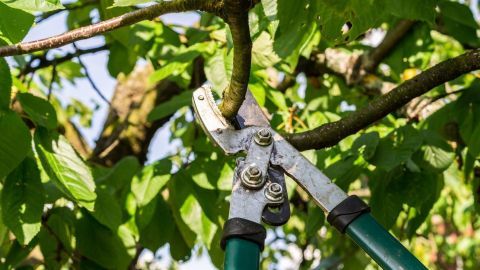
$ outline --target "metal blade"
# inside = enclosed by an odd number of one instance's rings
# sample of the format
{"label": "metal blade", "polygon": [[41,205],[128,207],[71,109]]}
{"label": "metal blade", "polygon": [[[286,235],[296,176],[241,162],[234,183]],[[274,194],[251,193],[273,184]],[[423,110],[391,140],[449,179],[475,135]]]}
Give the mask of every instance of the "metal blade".
{"label": "metal blade", "polygon": [[239,131],[235,130],[234,126],[221,114],[213,98],[210,85],[206,84],[193,92],[192,102],[196,118],[209,138],[227,154],[229,155],[244,151],[255,131],[254,129],[244,129]]}
{"label": "metal blade", "polygon": [[236,119],[238,123],[240,128],[243,128],[251,126],[268,127],[270,126],[268,118],[265,115],[263,111],[253,96],[249,89],[247,90],[244,102],[240,108]]}
{"label": "metal blade", "polygon": [[[262,220],[267,224],[274,226],[279,226],[284,224],[289,220],[290,214],[290,207],[287,196],[285,180],[283,170],[270,167],[269,166],[268,171],[270,182],[281,184],[285,192],[285,199],[281,206],[280,206],[274,210],[268,207],[264,207],[262,214]],[[260,127],[266,127],[270,128],[270,123],[264,112],[255,99],[249,89],[247,90],[245,99],[236,117],[237,126],[242,129],[253,126]]]}
{"label": "metal blade", "polygon": [[298,185],[302,187],[313,199],[316,204],[321,207],[326,214],[330,213],[338,204],[347,198],[347,194],[335,184],[316,167],[311,163],[297,150],[282,137],[277,132],[274,136],[275,146],[270,160],[272,164],[282,167],[287,175],[296,181]]}

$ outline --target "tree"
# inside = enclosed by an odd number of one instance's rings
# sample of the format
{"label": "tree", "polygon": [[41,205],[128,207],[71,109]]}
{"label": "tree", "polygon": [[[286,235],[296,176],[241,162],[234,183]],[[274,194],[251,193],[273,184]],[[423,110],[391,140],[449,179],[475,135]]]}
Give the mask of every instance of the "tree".
{"label": "tree", "polygon": [[[480,97],[478,24],[472,12],[479,9],[476,1],[416,0],[399,1],[263,0],[176,0],[142,5],[149,0],[79,0],[61,4],[60,0],[12,1],[0,0],[0,65],[0,178],[2,185],[0,204],[0,255],[6,268],[35,268],[41,264],[48,269],[72,268],[115,269],[134,268],[143,249],[156,250],[168,244],[175,265],[206,249],[214,265],[221,267],[223,256],[219,243],[223,223],[227,218],[234,158],[225,156],[211,144],[193,119],[190,101],[192,91],[208,79],[222,99],[220,109],[226,117],[235,116],[248,88],[270,116],[272,125],[341,187],[369,202],[374,216],[401,240],[431,269],[479,269],[479,219]],[[293,208],[290,222],[280,229],[272,230],[264,254],[263,266],[279,263],[281,254],[304,269],[361,269],[374,264],[361,250],[326,224],[322,213],[301,190],[291,183],[288,197]],[[85,142],[80,124],[89,126],[94,110],[77,100],[63,100],[58,91],[64,84],[80,78],[89,79],[98,95],[109,107],[109,112],[94,148]],[[81,56],[101,51],[109,51],[108,71],[118,82],[113,98],[108,101],[91,78]],[[67,14],[68,32],[41,40],[21,43],[32,26],[60,13]],[[146,165],[148,149],[154,135],[160,127],[169,127],[171,139],[179,142],[178,152]],[[200,19],[195,25],[182,28],[162,22],[160,15],[194,10]],[[79,48],[74,42],[99,35],[103,36],[104,44],[93,48]],[[66,53],[55,49],[72,43],[75,50]],[[301,257],[291,255],[291,250],[300,250]]]}

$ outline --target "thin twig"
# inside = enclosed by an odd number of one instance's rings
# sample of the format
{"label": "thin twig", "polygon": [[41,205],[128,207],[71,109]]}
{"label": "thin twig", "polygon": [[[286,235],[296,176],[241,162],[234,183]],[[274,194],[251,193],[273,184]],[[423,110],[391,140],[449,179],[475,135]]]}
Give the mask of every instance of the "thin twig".
{"label": "thin twig", "polygon": [[[33,56],[24,68],[20,72],[18,76],[20,78],[28,74],[47,67],[61,64],[81,55],[95,53],[109,49],[109,45],[106,44],[99,47],[92,48],[86,49],[79,49],[72,53],[69,53],[61,57],[50,60],[47,59],[45,54],[38,56]],[[39,63],[35,66],[32,66],[33,62],[39,59]]]}
{"label": "thin twig", "polygon": [[[82,60],[80,54],[79,56],[78,54],[77,59],[80,65],[84,71],[86,77],[89,82],[94,90],[99,96],[102,100],[106,102],[110,107],[111,105],[110,101],[106,98],[97,86],[90,75],[87,68],[86,67]],[[78,51],[78,48],[75,43],[72,43],[72,44],[77,51]]]}
{"label": "thin twig", "polygon": [[386,35],[382,41],[377,47],[373,49],[363,57],[362,62],[363,69],[368,73],[373,73],[382,60],[387,56],[398,43],[409,31],[415,23],[415,21],[407,20],[401,20],[398,24],[389,31],[388,31]]}
{"label": "thin twig", "polygon": [[53,84],[56,78],[57,74],[56,65],[53,65],[52,68],[51,79],[48,89],[48,91],[47,98],[49,102],[50,100],[53,88]]}
{"label": "thin twig", "polygon": [[133,11],[111,19],[107,20],[88,26],[83,27],[55,36],[35,41],[0,47],[0,57],[16,55],[34,52],[48,49],[57,48],[76,41],[89,38],[101,34],[126,26],[131,25],[144,20],[151,20],[159,16],[167,13],[188,11],[193,10],[201,10],[218,14],[223,6],[223,1],[209,0],[177,0],[173,1],[163,1],[157,4]]}

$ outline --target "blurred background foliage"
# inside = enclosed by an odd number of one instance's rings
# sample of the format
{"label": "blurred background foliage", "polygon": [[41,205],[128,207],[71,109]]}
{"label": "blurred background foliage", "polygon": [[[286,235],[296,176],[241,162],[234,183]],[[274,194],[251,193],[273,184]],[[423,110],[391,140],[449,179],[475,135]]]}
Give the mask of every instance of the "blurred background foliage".
{"label": "blurred background foliage", "polygon": [[[219,17],[198,12],[199,21],[191,26],[166,24],[160,19],[145,21],[106,33],[101,46],[94,48],[76,48],[73,52],[53,50],[0,59],[0,177],[1,181],[0,250],[2,269],[99,269],[154,268],[153,263],[139,263],[143,249],[155,251],[168,245],[172,269],[193,257],[207,254],[216,267],[221,268],[223,257],[219,244],[223,224],[228,216],[228,203],[235,158],[225,156],[209,142],[194,119],[190,102],[192,91],[208,79],[219,96],[229,81],[233,64],[233,46],[230,30]],[[269,115],[273,128],[286,133],[305,131],[336,120],[360,108],[385,91],[385,85],[397,85],[437,63],[479,46],[477,1],[299,0],[263,0],[250,11],[249,24],[253,42],[250,90]],[[480,86],[479,73],[471,73],[438,87],[362,131],[343,140],[334,147],[303,152],[307,157],[345,190],[369,202],[374,216],[408,247],[430,269],[480,269],[479,195],[480,191]],[[374,269],[378,268],[357,246],[326,223],[322,212],[294,182],[289,181],[289,198],[292,208],[291,220],[282,227],[269,229],[262,265],[263,269]],[[0,0],[0,42],[4,45],[21,41],[32,26],[60,13],[67,13],[66,22],[69,30],[88,25],[146,6],[142,0],[14,1]],[[90,76],[79,56],[98,51],[109,51],[107,70],[118,82],[103,128],[95,144],[90,146],[82,137],[82,130],[90,127],[97,108],[75,99],[61,98],[62,86]],[[369,55],[397,25],[406,20],[411,25],[376,67],[359,80],[351,76],[352,60]],[[173,150],[160,160],[146,160],[150,142],[159,127],[169,128],[168,139],[161,144]]]}

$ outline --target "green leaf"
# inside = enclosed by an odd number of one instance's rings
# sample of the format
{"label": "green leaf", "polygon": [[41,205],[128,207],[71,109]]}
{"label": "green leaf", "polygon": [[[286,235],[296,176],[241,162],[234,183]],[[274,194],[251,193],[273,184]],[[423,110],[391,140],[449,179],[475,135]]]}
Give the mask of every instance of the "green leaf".
{"label": "green leaf", "polygon": [[[9,235],[9,231],[10,231],[7,226],[6,226],[4,222],[1,214],[2,210],[2,206],[0,204],[0,243],[4,243],[2,242],[5,241]],[[0,202],[1,200],[1,191],[0,193]]]}
{"label": "green leaf", "polygon": [[339,186],[344,189],[348,190],[349,185],[356,179],[357,179],[362,171],[360,166],[357,164],[358,156],[352,155],[344,158],[332,164],[325,169],[324,173],[335,182],[335,184]]}
{"label": "green leaf", "polygon": [[34,21],[34,16],[20,9],[11,8],[3,3],[4,0],[0,3],[0,40],[4,39],[8,43],[17,43],[21,41],[26,35],[31,27]]}
{"label": "green leaf", "polygon": [[46,12],[61,9],[65,8],[64,7],[60,0],[34,0],[36,1],[28,0],[0,0],[0,2],[2,2],[8,5],[13,8],[21,10],[23,10],[31,12]]}
{"label": "green leaf", "polygon": [[212,243],[212,240],[218,227],[211,221],[208,218],[203,212],[201,206],[197,200],[193,195],[189,195],[185,201],[180,209],[180,213],[182,218],[189,227],[189,228],[195,232],[201,241],[207,245],[208,249]]}
{"label": "green leaf", "polygon": [[19,269],[20,264],[22,263],[27,256],[31,253],[34,248],[38,243],[38,238],[36,237],[27,245],[23,245],[19,243],[15,239],[9,249],[5,259],[1,266],[6,267],[2,269]]}
{"label": "green leaf", "polygon": [[[101,19],[105,20],[120,16],[133,10],[132,8],[126,7],[112,7],[114,0],[100,0],[99,7],[99,11]],[[127,25],[127,27],[120,28],[109,32],[108,37],[113,39],[121,44],[126,49],[128,49],[130,45],[129,38],[129,31],[131,27]],[[123,61],[127,55],[127,54],[123,55]]]}
{"label": "green leaf", "polygon": [[325,222],[325,216],[321,208],[316,205],[312,203],[311,202],[308,206],[308,213],[306,221],[306,233],[308,237],[311,237],[316,235]]}
{"label": "green leaf", "polygon": [[147,205],[160,191],[171,178],[171,174],[172,164],[170,160],[164,159],[147,166],[138,174],[132,179],[131,189],[140,207]]}
{"label": "green leaf", "polygon": [[[339,1],[335,0],[326,0],[322,3],[317,5],[317,19],[319,19],[319,26],[321,30],[322,37],[337,43],[343,42],[346,40],[353,40],[361,34],[371,28],[379,25],[385,17],[385,4],[383,0],[353,0],[349,1],[343,0]],[[350,22],[351,28],[345,33],[341,33],[346,22]]]}
{"label": "green leaf", "polygon": [[33,95],[28,93],[18,93],[17,98],[21,104],[23,109],[30,117],[36,124],[44,127],[48,129],[55,129],[57,126],[57,118],[55,110],[51,104],[46,100]]}
{"label": "green leaf", "polygon": [[287,103],[285,97],[280,91],[276,90],[270,90],[268,91],[267,92],[267,98],[281,110],[284,111],[288,111],[288,108]]}
{"label": "green leaf", "polygon": [[230,191],[232,187],[233,170],[228,163],[220,164],[218,160],[203,159],[197,158],[185,171],[192,179],[197,185],[204,189],[213,190],[221,190]]}
{"label": "green leaf", "polygon": [[441,1],[438,5],[440,9],[441,14],[456,22],[474,29],[477,29],[479,26],[475,19],[473,14],[471,10],[467,5],[456,2],[448,1]]}
{"label": "green leaf", "polygon": [[26,158],[14,171],[10,173],[6,179],[3,187],[1,200],[2,204],[2,218],[5,224],[13,233],[21,244],[26,245],[35,237],[40,230],[45,197],[40,177],[40,173],[34,160],[30,158]]}
{"label": "green leaf", "polygon": [[5,59],[4,58],[0,58],[0,111],[6,111],[9,109],[10,105],[11,93],[12,81],[9,67]]}
{"label": "green leaf", "polygon": [[136,62],[136,56],[131,53],[127,47],[122,44],[118,42],[114,42],[109,48],[110,52],[108,61],[107,66],[109,72],[113,77],[117,77],[121,73],[128,74],[134,69]]}
{"label": "green leaf", "polygon": [[386,11],[387,11],[396,16],[405,19],[417,20],[421,20],[426,21],[430,23],[434,23],[436,11],[435,10],[438,0],[424,0],[420,1],[416,0],[390,1],[386,0],[385,3]]}
{"label": "green leaf", "polygon": [[[275,51],[281,58],[286,58],[292,55],[296,58],[301,52],[302,47],[309,42],[312,37],[313,30],[316,28],[317,6],[319,5],[318,1],[299,0],[295,1],[285,0],[277,0],[277,6],[276,18],[278,21],[278,27],[275,33],[273,45]],[[268,14],[276,13],[273,11],[275,4],[268,4],[266,12]]]}
{"label": "green leaf", "polygon": [[380,140],[378,132],[371,132],[369,133],[363,134],[358,138],[355,141],[352,146],[352,152],[363,151],[361,152],[362,154],[366,161],[367,160],[371,159],[375,153],[375,151]]}
{"label": "green leaf", "polygon": [[136,218],[140,231],[140,241],[141,245],[151,250],[158,250],[162,246],[171,240],[173,234],[175,229],[175,225],[173,217],[168,205],[167,204],[160,195],[159,195],[144,208],[151,208],[149,209],[140,209]]}
{"label": "green leaf", "polygon": [[99,223],[87,213],[83,211],[83,217],[78,220],[75,225],[77,248],[79,253],[103,267],[109,269],[127,269],[132,257],[127,251],[122,241],[118,235]]}
{"label": "green leaf", "polygon": [[61,269],[62,265],[63,265],[68,261],[69,257],[66,252],[57,252],[58,247],[62,245],[58,242],[54,235],[48,232],[48,230],[44,227],[42,227],[39,236],[39,244],[41,252],[43,256],[44,265],[46,269]]}
{"label": "green leaf", "polygon": [[[168,189],[171,193],[169,194],[168,201],[171,207],[172,212],[177,228],[181,235],[182,241],[186,243],[189,248],[193,247],[197,238],[197,234],[189,227],[183,219],[180,213],[180,209],[181,209],[188,196],[194,193],[191,181],[185,181],[189,179],[189,174],[181,170],[176,173],[174,178],[168,184]],[[172,242],[176,239],[172,238]]]}
{"label": "green leaf", "polygon": [[477,124],[480,118],[480,107],[478,107],[477,103],[474,103],[472,98],[472,103],[460,103],[457,105],[463,105],[467,106],[463,115],[465,117],[460,117],[459,121],[460,123],[460,133],[461,137],[466,144],[471,155],[476,158],[480,155],[480,140],[478,139],[480,135],[480,125]]}
{"label": "green leaf", "polygon": [[377,169],[371,177],[371,181],[369,183],[372,193],[370,201],[370,205],[372,210],[372,214],[385,228],[390,229],[394,224],[398,216],[402,209],[403,199],[398,196],[398,191],[390,187],[392,182],[402,182],[404,172],[401,167],[398,167],[386,173]]}
{"label": "green leaf", "polygon": [[95,185],[91,171],[85,162],[75,151],[64,136],[49,132],[40,128],[36,130],[34,138],[36,150],[42,166],[49,177],[61,191],[71,199],[78,203],[89,210],[93,212],[96,197],[95,190]]}
{"label": "green leaf", "polygon": [[145,3],[152,2],[154,1],[150,0],[114,0],[114,2],[113,6],[131,6]]}
{"label": "green leaf", "polygon": [[434,204],[438,199],[443,188],[443,177],[441,174],[433,173],[406,173],[403,178],[399,181],[391,183],[389,187],[389,192],[396,194],[398,200],[403,200],[405,204],[409,205],[411,208],[411,213],[409,213],[409,220],[407,226],[407,235],[410,239],[414,235],[416,231],[425,220],[432,209]]}
{"label": "green leaf", "polygon": [[160,81],[170,76],[175,76],[179,75],[184,72],[191,63],[187,62],[170,62],[153,73],[149,79],[150,83],[155,83]]}
{"label": "green leaf", "polygon": [[452,163],[454,161],[455,155],[451,146],[442,138],[436,133],[432,132],[424,132],[424,144],[421,148],[423,151],[423,158],[422,158],[424,166],[431,169],[435,172],[440,172],[448,168]]}
{"label": "green leaf", "polygon": [[68,61],[56,66],[56,68],[57,76],[63,79],[67,80],[73,84],[75,79],[78,78],[82,78],[86,77],[82,72],[82,66],[78,63],[72,61]]}
{"label": "green leaf", "polygon": [[4,114],[0,113],[0,128],[1,132],[0,141],[0,179],[1,179],[10,173],[25,157],[31,149],[31,136],[27,127],[16,113],[12,112],[8,112]]}
{"label": "green leaf", "polygon": [[[61,269],[61,266],[66,263],[70,256],[71,252],[73,252],[74,240],[74,223],[75,217],[73,211],[65,207],[60,208],[52,208],[48,213],[47,219],[39,235],[40,248],[45,262],[45,267],[48,269]],[[57,252],[60,246],[64,252]]]}
{"label": "green leaf", "polygon": [[203,42],[201,43],[197,43],[189,47],[180,49],[173,58],[169,60],[166,64],[152,74],[149,79],[149,83],[156,83],[170,76],[177,76],[183,73],[192,63],[196,58],[203,54],[207,54],[208,55],[212,54],[215,47],[215,42]]}
{"label": "green leaf", "polygon": [[99,179],[98,178],[98,182],[104,184],[109,187],[112,187],[118,191],[126,187],[130,190],[130,186],[132,179],[140,168],[140,164],[136,158],[132,156],[129,156],[122,159],[116,163],[114,167],[110,170],[108,174]]}
{"label": "green leaf", "polygon": [[252,63],[257,65],[261,67],[270,67],[276,64],[281,60],[279,56],[274,52],[273,47],[274,43],[270,35],[266,32],[262,32],[255,40],[253,43],[252,52]]}
{"label": "green leaf", "polygon": [[88,106],[77,99],[71,98],[70,100],[71,104],[67,105],[66,112],[69,118],[78,117],[78,120],[80,125],[87,128],[91,127],[92,123],[93,109]]}
{"label": "green leaf", "polygon": [[172,238],[170,242],[170,252],[173,259],[177,261],[184,261],[189,259],[191,255],[191,249],[186,242],[178,228],[179,227],[175,227],[175,229],[172,235]]}
{"label": "green leaf", "polygon": [[205,74],[209,82],[211,82],[215,91],[217,91],[217,93],[221,93],[228,85],[231,74],[231,70],[233,59],[233,53],[228,54],[226,49],[218,49],[211,57],[207,58],[205,65]]}
{"label": "green leaf", "polygon": [[443,1],[439,3],[440,13],[439,20],[442,30],[456,39],[462,43],[467,44],[473,47],[478,47],[480,43],[479,37],[477,35],[477,31],[479,27],[475,19],[471,9],[465,4],[449,1]]}
{"label": "green leaf", "polygon": [[401,79],[401,75],[404,71],[406,69],[414,67],[424,69],[430,64],[430,53],[432,46],[433,40],[431,36],[431,29],[427,23],[417,23],[398,43],[389,55],[385,59],[385,63],[389,65],[394,73],[395,78],[400,81]]}
{"label": "green leaf", "polygon": [[372,178],[374,185],[372,189],[372,196],[370,202],[372,209],[372,213],[386,228],[390,228],[395,222],[404,205],[405,204],[414,209],[413,214],[408,222],[407,231],[409,238],[413,235],[418,227],[422,224],[440,195],[443,185],[443,177],[437,173],[421,172],[423,173],[413,173],[405,170],[400,166],[386,174],[381,171],[376,171]]}
{"label": "green leaf", "polygon": [[106,226],[112,230],[112,231],[116,231],[122,222],[122,210],[115,197],[109,192],[103,188],[97,188],[96,192],[97,196],[94,209],[92,215],[102,224]]}
{"label": "green leaf", "polygon": [[46,223],[51,230],[55,235],[57,241],[60,241],[64,249],[69,252],[73,251],[74,245],[74,234],[75,212],[67,207],[61,207],[57,208],[50,209],[48,215],[48,219]]}
{"label": "green leaf", "polygon": [[152,122],[166,117],[174,113],[183,107],[191,104],[192,95],[192,91],[185,91],[178,95],[174,96],[168,101],[164,102],[157,106],[149,113],[148,117],[148,121]]}
{"label": "green leaf", "polygon": [[91,15],[92,10],[96,8],[95,5],[88,5],[82,8],[72,9],[71,8],[68,12],[66,23],[69,30],[71,30],[92,24],[92,19],[90,15]]}
{"label": "green leaf", "polygon": [[412,155],[421,145],[423,141],[422,133],[410,126],[404,126],[391,133],[385,138],[381,139],[377,147],[374,155],[369,160],[370,163],[376,166],[384,169],[388,171],[401,164],[407,161]]}

